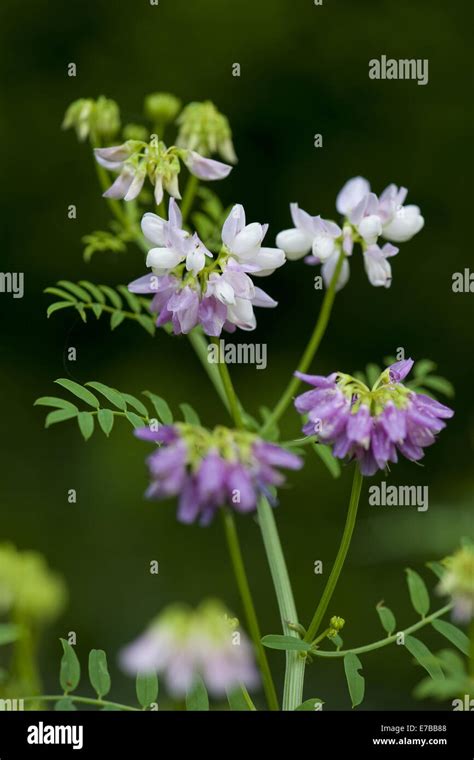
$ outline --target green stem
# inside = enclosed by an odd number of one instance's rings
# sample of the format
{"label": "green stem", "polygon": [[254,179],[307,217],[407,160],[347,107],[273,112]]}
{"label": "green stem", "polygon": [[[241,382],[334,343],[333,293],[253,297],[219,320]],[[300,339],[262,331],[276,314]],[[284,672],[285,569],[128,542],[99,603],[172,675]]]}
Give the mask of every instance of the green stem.
{"label": "green stem", "polygon": [[208,375],[214,387],[225,407],[229,411],[230,407],[225,388],[217,365],[209,362],[208,348],[209,344],[202,332],[199,328],[195,328],[187,336],[201,363],[204,369]]}
{"label": "green stem", "polygon": [[191,174],[190,173],[186,186],[182,200],[181,205],[181,211],[183,219],[183,223],[185,222],[192,207],[197,190],[198,189],[199,181],[197,177]]}
{"label": "green stem", "polygon": [[367,645],[355,648],[344,650],[332,651],[314,650],[311,654],[318,657],[327,657],[331,658],[338,657],[344,657],[347,653],[360,654],[376,650],[396,642],[401,632],[406,636],[414,632],[429,624],[434,620],[449,612],[453,606],[453,602],[442,608],[402,631],[396,633],[390,636]]}
{"label": "green stem", "polygon": [[113,707],[125,711],[141,711],[140,709],[114,702],[78,696],[71,694],[63,694],[59,695],[41,695],[37,697],[24,697],[25,702],[38,700],[42,702],[53,701],[57,701],[66,698],[74,702],[101,707]]}
{"label": "green stem", "polygon": [[469,631],[470,639],[470,660],[469,671],[472,679],[474,679],[474,619],[472,619],[470,623]]}
{"label": "green stem", "polygon": [[[244,424],[240,405],[234,389],[228,368],[225,362],[219,361],[217,365],[222,382],[230,407],[230,412],[236,425],[240,429],[244,429]],[[219,338],[212,337],[212,342],[217,348],[218,353],[219,351]]]}
{"label": "green stem", "polygon": [[[119,201],[111,198],[106,198],[109,207],[114,215],[123,227],[127,229],[130,223]],[[109,175],[106,169],[97,162],[94,157],[94,162],[98,179],[103,192],[109,189],[111,183]],[[92,148],[99,148],[100,146],[99,142],[95,139],[91,139],[91,144]]]}
{"label": "green stem", "polygon": [[349,506],[346,521],[342,538],[336,558],[328,580],[315,613],[305,636],[305,641],[312,641],[316,635],[323,620],[335,589],[346,558],[351,541],[356,521],[357,514],[363,479],[363,477],[357,463],[355,467]]}
{"label": "green stem", "polygon": [[222,510],[226,538],[236,580],[243,606],[250,635],[254,644],[257,659],[261,671],[263,684],[269,708],[275,711],[279,709],[277,696],[265,650],[261,642],[261,633],[244,564],[235,522],[233,515],[228,509]]}
{"label": "green stem", "polygon": [[[344,253],[341,251],[333,276],[324,297],[321,309],[314,330],[296,370],[303,373],[306,372],[315,356],[326,330],[329,320],[336,293],[336,287],[345,257]],[[297,377],[292,377],[286,388],[272,412],[269,416],[261,430],[261,434],[265,435],[284,413],[291,402],[301,382]]]}
{"label": "green stem", "polygon": [[[267,500],[263,497],[258,504],[258,517],[278,604],[284,634],[299,638],[299,634],[289,624],[296,625],[298,621],[291,585],[272,509]],[[282,710],[287,711],[293,711],[302,701],[305,662],[298,652],[286,651],[286,667]]]}

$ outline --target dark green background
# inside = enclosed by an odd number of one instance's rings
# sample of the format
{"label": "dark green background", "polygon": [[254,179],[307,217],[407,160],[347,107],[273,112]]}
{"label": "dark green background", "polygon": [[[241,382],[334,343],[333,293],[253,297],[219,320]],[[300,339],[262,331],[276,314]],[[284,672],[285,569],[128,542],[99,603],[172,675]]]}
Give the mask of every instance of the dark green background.
{"label": "dark green background", "polygon": [[[133,700],[133,685],[115,667],[116,654],[167,602],[218,595],[241,615],[218,519],[210,528],[178,526],[173,503],[153,504],[144,502],[146,445],[134,440],[127,425],[118,425],[109,441],[98,432],[86,446],[72,423],[43,430],[44,411],[32,406],[35,397],[56,392],[52,380],[69,372],[81,383],[94,378],[134,394],[148,388],[164,396],[174,408],[184,399],[194,405],[208,425],[227,420],[186,340],[159,335],[154,340],[128,322],[111,334],[106,321],[85,325],[65,311],[46,321],[43,288],[60,278],[124,284],[144,272],[141,254],[132,246],[126,255],[98,254],[88,266],[82,260],[81,236],[108,223],[88,148],[59,127],[68,102],[104,94],[120,101],[124,122],[139,119],[145,93],[158,90],[173,91],[185,100],[212,99],[230,119],[240,163],[227,181],[217,187],[226,203],[244,202],[250,219],[270,222],[269,245],[278,230],[289,226],[288,202],[295,200],[312,213],[333,216],[336,192],[349,177],[359,173],[369,178],[376,193],[392,181],[409,187],[409,202],[421,205],[426,228],[392,260],[394,277],[391,290],[375,289],[367,281],[359,254],[353,256],[351,281],[339,296],[315,369],[353,371],[404,346],[408,356],[433,358],[456,386],[455,417],[420,467],[405,462],[394,468],[391,483],[429,485],[430,511],[369,507],[364,496],[354,544],[330,610],[346,618],[345,640],[353,645],[381,637],[375,606],[382,597],[396,613],[400,627],[413,621],[402,568],[446,555],[472,527],[472,294],[452,294],[451,273],[472,265],[472,222],[470,148],[465,112],[470,70],[466,16],[469,3],[394,1],[325,2],[318,8],[309,0],[163,0],[154,8],[146,0],[105,2],[2,1],[1,50],[4,83],[0,122],[3,152],[0,191],[3,222],[2,270],[26,272],[26,291],[23,301],[0,295],[3,328],[1,341],[2,415],[1,536],[22,548],[38,548],[67,580],[71,602],[58,624],[44,635],[42,669],[47,690],[56,689],[60,636],[74,629],[83,662],[90,647],[106,648],[113,670],[115,699]],[[350,486],[350,473],[333,482],[319,461],[310,457],[305,469],[293,477],[276,513],[302,622],[310,619],[324,581],[313,573],[314,560],[322,559],[328,572],[341,533]],[[292,262],[265,282],[266,289],[281,302],[277,310],[260,313],[254,340],[268,343],[269,368],[235,367],[235,384],[249,410],[273,403],[296,365],[323,298],[312,286],[313,269]],[[410,693],[422,674],[404,650],[394,647],[365,656],[366,708],[416,708]],[[250,518],[237,519],[264,633],[279,632],[278,616],[257,524]],[[306,695],[325,698],[327,709],[350,709],[341,663],[331,661],[308,668]],[[429,85],[422,87],[411,81],[370,81],[367,61],[382,54],[398,58],[429,58]],[[65,367],[64,350],[71,344],[78,349],[78,361]],[[299,433],[296,415],[285,417],[285,436]],[[434,649],[445,645],[433,631],[422,636]],[[283,655],[269,653],[277,675],[282,676]],[[153,558],[160,562],[160,576],[149,576],[148,565]],[[65,67],[73,60],[78,66],[78,78],[68,78]],[[67,221],[67,204],[77,204],[78,220]],[[323,133],[324,149],[313,148],[314,133]],[[66,493],[77,488],[78,504],[69,505]],[[233,62],[242,64],[241,78],[230,76]]]}

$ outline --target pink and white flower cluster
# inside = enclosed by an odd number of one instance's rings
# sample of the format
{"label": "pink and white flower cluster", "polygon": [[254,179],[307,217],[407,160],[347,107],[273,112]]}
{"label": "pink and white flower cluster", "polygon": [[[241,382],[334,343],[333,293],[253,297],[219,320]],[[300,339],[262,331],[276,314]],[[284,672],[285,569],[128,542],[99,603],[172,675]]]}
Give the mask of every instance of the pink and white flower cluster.
{"label": "pink and white flower cluster", "polygon": [[256,286],[250,276],[261,277],[270,275],[285,262],[284,252],[280,249],[264,247],[263,241],[269,226],[256,223],[247,224],[244,208],[240,205],[234,206],[222,228],[222,248],[215,259],[198,236],[183,229],[182,215],[176,201],[171,197],[168,221],[153,213],[146,213],[142,220],[142,230],[151,247],[146,262],[152,272],[130,283],[130,292],[154,295],[150,309],[158,314],[156,325],[160,326],[171,323],[175,334],[188,333],[199,324],[208,336],[219,336],[223,329],[231,333],[238,327],[244,330],[253,330],[256,326],[254,307],[273,308],[278,304],[260,288]]}
{"label": "pink and white flower cluster", "polygon": [[[304,257],[307,264],[322,264],[322,275],[327,287],[331,283],[341,254],[343,259],[336,286],[340,290],[349,280],[349,258],[352,254],[355,242],[361,244],[366,272],[371,284],[375,286],[390,287],[392,277],[389,259],[400,250],[391,243],[407,242],[422,229],[425,222],[417,205],[403,205],[408,192],[406,188],[390,184],[379,197],[371,191],[369,182],[364,177],[354,177],[343,186],[336,199],[336,209],[344,218],[341,226],[332,221],[323,219],[319,216],[312,216],[300,208],[296,202],[290,205],[294,227],[280,232],[277,238],[277,245],[284,250],[288,259],[295,260]],[[379,238],[389,241],[379,246]]]}

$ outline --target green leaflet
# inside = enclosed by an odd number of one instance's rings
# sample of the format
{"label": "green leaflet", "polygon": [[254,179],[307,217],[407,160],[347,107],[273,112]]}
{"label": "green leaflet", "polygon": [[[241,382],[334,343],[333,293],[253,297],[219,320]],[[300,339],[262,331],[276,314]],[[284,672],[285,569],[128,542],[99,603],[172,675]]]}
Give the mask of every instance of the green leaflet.
{"label": "green leaflet", "polygon": [[94,418],[91,412],[80,412],[77,416],[78,423],[80,431],[86,441],[92,436],[94,429]]}
{"label": "green leaflet", "polygon": [[88,669],[90,682],[96,692],[99,699],[101,699],[109,693],[111,686],[111,680],[108,670],[106,652],[101,650],[92,649],[89,654]]}
{"label": "green leaflet", "polygon": [[365,679],[358,671],[362,669],[362,665],[357,655],[349,653],[344,656],[344,668],[350,696],[353,708],[357,706],[363,701],[365,690]]}
{"label": "green leaflet", "polygon": [[470,644],[469,639],[464,632],[449,622],[441,619],[436,619],[431,622],[434,629],[442,635],[461,651],[464,655],[469,656],[470,648]]}
{"label": "green leaflet", "polygon": [[91,381],[84,384],[92,388],[100,393],[109,401],[115,406],[122,411],[125,411],[127,406],[124,396],[119,392],[115,389],[108,386],[102,383],[94,381]]}
{"label": "green leaflet", "polygon": [[206,688],[201,677],[197,676],[194,681],[193,685],[186,695],[186,709],[189,711],[209,711],[209,700]]}
{"label": "green leaflet", "polygon": [[396,627],[396,620],[394,615],[392,611],[382,603],[379,603],[376,607],[376,609],[383,627],[389,636],[395,631]]}
{"label": "green leaflet", "polygon": [[444,674],[437,659],[423,642],[408,634],[405,638],[405,647],[417,661],[429,674],[434,679],[444,679]]}
{"label": "green leaflet", "polygon": [[423,617],[427,616],[430,606],[430,598],[425,584],[422,578],[414,571],[409,568],[406,568],[407,580],[411,602],[415,610]]}
{"label": "green leaflet", "polygon": [[160,421],[167,425],[171,425],[173,422],[173,416],[170,408],[166,401],[162,398],[148,391],[144,391],[143,394],[148,397],[151,401],[154,407]]}
{"label": "green leaflet", "polygon": [[156,702],[159,690],[159,685],[156,673],[150,673],[146,674],[138,674],[136,680],[136,691],[138,702],[144,709],[148,708],[151,704]]}
{"label": "green leaflet", "polygon": [[98,412],[98,421],[101,428],[104,433],[107,437],[109,436],[114,424],[115,417],[112,411],[108,409],[100,409]]}
{"label": "green leaflet", "polygon": [[60,665],[60,683],[61,687],[66,694],[76,689],[80,680],[80,664],[74,649],[65,639],[61,638],[60,640],[63,648],[63,654]]}
{"label": "green leaflet", "polygon": [[184,421],[190,424],[199,426],[201,424],[200,419],[197,413],[192,406],[186,403],[181,403],[179,406],[181,410],[183,415]]}
{"label": "green leaflet", "polygon": [[294,709],[297,711],[316,711],[321,710],[324,703],[324,701],[318,698],[312,698],[306,700]]}
{"label": "green leaflet", "polygon": [[54,381],[57,384],[63,387],[71,393],[89,405],[97,409],[100,405],[98,399],[88,390],[76,382],[66,378],[60,378]]}
{"label": "green leaflet", "polygon": [[273,649],[289,651],[302,651],[307,652],[311,651],[311,645],[307,642],[294,636],[280,635],[266,635],[260,640],[265,647]]}

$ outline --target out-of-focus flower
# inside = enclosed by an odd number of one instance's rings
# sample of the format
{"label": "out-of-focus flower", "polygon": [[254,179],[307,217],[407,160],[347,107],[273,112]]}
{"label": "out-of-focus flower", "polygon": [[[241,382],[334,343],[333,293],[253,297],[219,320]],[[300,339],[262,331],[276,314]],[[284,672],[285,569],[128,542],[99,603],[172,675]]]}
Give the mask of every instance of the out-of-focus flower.
{"label": "out-of-focus flower", "polygon": [[439,593],[449,595],[452,597],[454,603],[453,614],[454,619],[460,622],[467,623],[474,618],[474,545],[469,545],[461,548],[451,556],[446,558],[443,562],[446,568],[446,570],[438,586]]}
{"label": "out-of-focus flower", "polygon": [[63,129],[74,128],[79,141],[83,141],[91,135],[92,140],[102,139],[108,141],[115,137],[120,129],[120,111],[116,102],[101,96],[97,100],[89,99],[79,99],[70,104],[66,112],[62,125]]}
{"label": "out-of-focus flower", "polygon": [[284,263],[285,257],[281,250],[261,247],[268,226],[256,223],[247,225],[243,206],[235,206],[224,224],[222,232],[222,248],[215,259],[196,234],[191,234],[182,229],[182,218],[178,205],[171,198],[168,222],[155,214],[146,213],[142,220],[142,230],[147,240],[154,245],[147,255],[147,266],[151,267],[152,273],[136,280],[128,285],[131,292],[154,295],[150,309],[158,314],[157,325],[172,324],[175,334],[188,333],[199,323],[208,335],[219,336],[223,329],[232,332],[237,328],[252,330],[257,326],[253,307],[273,308],[278,304],[261,289],[255,286],[250,276],[267,276]]}
{"label": "out-of-focus flower", "polygon": [[178,422],[171,426],[163,426],[156,430],[146,427],[137,429],[134,434],[141,439],[161,444],[147,460],[151,482],[146,494],[150,499],[163,499],[179,495],[178,519],[182,522],[189,523],[199,520],[201,524],[208,524],[220,507],[226,506],[239,512],[245,513],[255,511],[259,495],[270,495],[269,487],[282,485],[284,478],[277,468],[298,469],[303,465],[300,458],[275,444],[264,441],[254,434],[246,431],[233,430],[220,426],[211,431],[198,426]]}
{"label": "out-of-focus flower", "polygon": [[224,161],[234,164],[237,160],[232,140],[232,134],[228,120],[216,107],[211,101],[191,103],[184,108],[177,122],[180,127],[176,145],[198,152],[203,155],[220,154]]}
{"label": "out-of-focus flower", "polygon": [[144,111],[146,116],[155,123],[165,125],[175,120],[181,109],[181,102],[179,98],[171,94],[163,92],[158,92],[147,95],[144,102]]}
{"label": "out-of-focus flower", "polygon": [[147,142],[149,138],[149,131],[144,125],[134,123],[130,123],[125,125],[122,131],[124,141],[132,140],[144,142]]}
{"label": "out-of-focus flower", "polygon": [[417,206],[402,206],[407,194],[406,188],[399,188],[393,184],[388,186],[379,197],[371,191],[368,181],[362,177],[355,177],[347,182],[337,196],[336,203],[337,211],[344,216],[342,228],[333,222],[307,213],[294,203],[290,205],[294,227],[280,232],[277,238],[277,245],[284,250],[287,258],[295,260],[306,256],[305,262],[311,265],[322,264],[322,276],[327,287],[331,281],[340,256],[344,257],[336,288],[343,288],[349,277],[349,267],[346,259],[352,255],[355,242],[359,243],[362,249],[366,271],[370,282],[375,286],[389,287],[391,283],[391,268],[387,258],[398,254],[398,249],[388,244],[380,247],[377,242],[380,237],[393,242],[406,242],[422,229],[424,221]]}
{"label": "out-of-focus flower", "polygon": [[15,547],[9,544],[1,544],[0,549],[0,614],[8,614],[15,618],[36,621],[47,621],[56,618],[64,607],[66,596],[66,589],[63,580],[48,568],[42,555],[32,551],[18,552]]}
{"label": "out-of-focus flower", "polygon": [[304,434],[317,436],[318,441],[332,446],[334,456],[341,459],[347,457],[358,460],[363,475],[372,475],[379,469],[384,470],[390,462],[397,462],[399,452],[409,460],[418,461],[424,456],[424,449],[435,442],[435,437],[445,426],[444,420],[452,417],[454,413],[451,409],[428,396],[411,391],[402,382],[411,369],[413,362],[410,358],[393,364],[382,373],[371,390],[357,378],[338,372],[326,376],[314,376],[294,373],[301,379],[313,386],[314,390],[306,392],[296,398],[295,405],[298,412],[309,415],[303,428]]}
{"label": "out-of-focus flower", "polygon": [[110,198],[132,201],[139,195],[147,175],[154,186],[155,201],[158,206],[163,199],[165,189],[172,198],[180,199],[178,176],[181,170],[181,161],[183,161],[191,173],[197,177],[208,181],[222,179],[229,175],[232,167],[215,160],[203,157],[192,151],[173,146],[169,148],[153,134],[148,142],[137,140],[128,140],[121,145],[95,149],[95,157],[99,164],[108,170],[119,172],[117,179],[103,195]]}
{"label": "out-of-focus flower", "polygon": [[132,675],[157,672],[164,675],[168,690],[173,697],[182,697],[192,688],[196,678],[201,677],[210,695],[218,699],[242,684],[251,689],[258,685],[259,679],[252,652],[252,647],[245,634],[237,630],[238,621],[231,618],[223,604],[216,600],[207,600],[194,610],[184,605],[175,604],[168,607],[156,618],[142,635],[122,650],[120,660],[122,668]]}

